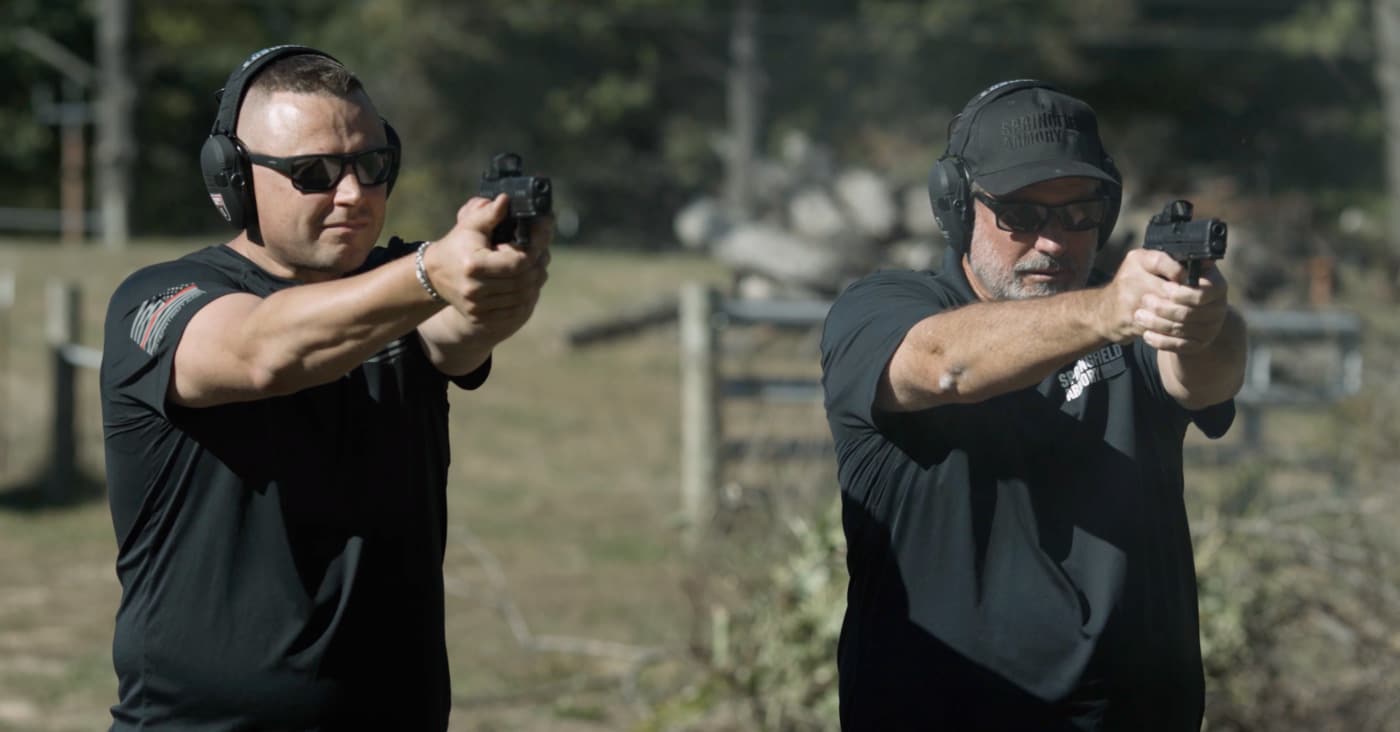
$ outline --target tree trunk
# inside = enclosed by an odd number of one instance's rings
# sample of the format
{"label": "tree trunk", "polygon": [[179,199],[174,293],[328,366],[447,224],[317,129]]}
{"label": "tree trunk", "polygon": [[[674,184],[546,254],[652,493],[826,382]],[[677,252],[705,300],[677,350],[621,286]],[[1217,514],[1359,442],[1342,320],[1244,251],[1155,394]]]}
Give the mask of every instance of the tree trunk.
{"label": "tree trunk", "polygon": [[66,79],[63,85],[64,93],[59,115],[61,134],[60,154],[61,182],[60,190],[61,212],[60,221],[61,241],[66,247],[82,244],[87,230],[87,197],[86,192],[87,170],[87,148],[85,142],[84,127],[85,121],[79,110],[84,109],[83,92],[78,83]]}
{"label": "tree trunk", "polygon": [[1374,0],[1374,10],[1377,50],[1376,78],[1382,102],[1385,122],[1386,170],[1388,187],[1389,219],[1387,227],[1389,250],[1400,257],[1400,0]]}
{"label": "tree trunk", "polygon": [[727,105],[729,128],[724,199],[737,221],[747,221],[753,217],[753,163],[756,155],[763,80],[758,58],[757,17],[756,7],[758,0],[740,0],[735,12],[730,39],[730,66],[727,79]]}
{"label": "tree trunk", "polygon": [[97,11],[98,96],[96,107],[96,163],[98,202],[101,218],[103,247],[110,249],[125,249],[129,234],[130,169],[136,151],[132,131],[135,85],[131,77],[127,59],[132,14],[130,0],[99,0]]}

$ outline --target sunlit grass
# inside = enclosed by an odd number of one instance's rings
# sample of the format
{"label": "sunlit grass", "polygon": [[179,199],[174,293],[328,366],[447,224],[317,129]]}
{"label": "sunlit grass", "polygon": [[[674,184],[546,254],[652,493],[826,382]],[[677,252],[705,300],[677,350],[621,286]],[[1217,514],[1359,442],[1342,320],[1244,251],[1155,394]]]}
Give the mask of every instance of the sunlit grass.
{"label": "sunlit grass", "polygon": [[[455,696],[467,700],[615,670],[606,660],[521,650],[496,607],[504,589],[537,634],[577,636],[639,646],[678,647],[686,640],[688,610],[679,583],[684,561],[675,530],[678,505],[678,367],[673,326],[573,352],[562,344],[568,328],[676,291],[686,281],[724,282],[722,269],[702,258],[608,253],[560,246],[555,252],[549,284],[532,323],[497,352],[492,379],[480,391],[452,393],[453,455],[449,489],[451,536],[446,563],[448,576],[471,592],[450,596],[447,621]],[[111,628],[119,594],[113,567],[116,549],[106,503],[99,497],[67,509],[0,508],[0,719],[0,729],[77,730],[103,728],[116,688],[110,665]],[[206,241],[144,243],[122,252],[0,241],[0,269],[17,273],[17,305],[3,317],[10,336],[3,353],[5,465],[0,467],[0,497],[41,479],[48,435],[46,352],[43,338],[44,286],[51,278],[76,282],[82,289],[82,342],[100,348],[103,311],[115,284],[137,267],[205,247]],[[84,470],[99,477],[102,460],[95,374],[84,373],[80,385],[80,438]],[[612,689],[540,706],[532,715],[596,727],[617,695]],[[457,710],[453,726],[465,729],[496,714],[508,729],[533,729],[530,714],[489,707]],[[507,583],[497,588],[461,537],[471,535],[499,564]],[[514,707],[532,708],[528,696]]]}

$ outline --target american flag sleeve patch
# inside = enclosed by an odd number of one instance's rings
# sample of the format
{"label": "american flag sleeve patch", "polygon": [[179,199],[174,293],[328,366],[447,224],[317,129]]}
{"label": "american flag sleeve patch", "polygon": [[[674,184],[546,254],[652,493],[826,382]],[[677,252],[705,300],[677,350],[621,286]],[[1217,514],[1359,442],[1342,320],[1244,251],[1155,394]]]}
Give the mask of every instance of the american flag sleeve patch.
{"label": "american flag sleeve patch", "polygon": [[130,331],[131,338],[142,350],[149,354],[155,354],[158,349],[168,327],[178,313],[187,305],[206,293],[193,283],[188,283],[170,288],[144,301],[136,311]]}

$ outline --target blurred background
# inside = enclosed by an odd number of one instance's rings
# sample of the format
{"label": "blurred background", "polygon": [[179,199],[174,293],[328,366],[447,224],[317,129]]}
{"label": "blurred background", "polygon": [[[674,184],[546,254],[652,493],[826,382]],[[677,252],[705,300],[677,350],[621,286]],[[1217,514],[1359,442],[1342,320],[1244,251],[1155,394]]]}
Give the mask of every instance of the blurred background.
{"label": "blurred background", "polygon": [[1126,182],[1125,210],[1099,264],[1108,270],[1140,240],[1148,217],[1176,197],[1231,225],[1225,270],[1253,332],[1249,381],[1233,433],[1217,443],[1189,437],[1187,488],[1199,574],[1210,730],[1400,730],[1400,383],[1397,379],[1400,219],[1391,215],[1400,175],[1400,0],[638,0],[471,2],[440,0],[7,0],[0,8],[0,591],[0,730],[104,729],[116,693],[109,648],[117,599],[114,540],[105,500],[96,376],[106,298],[134,268],[232,238],[205,193],[196,160],[227,74],[255,49],[287,42],[322,48],[356,71],[406,147],[386,232],[417,240],[443,234],[494,153],[509,150],[555,183],[559,230],[551,282],[533,322],[498,351],[496,372],[481,393],[454,393],[448,626],[457,730],[835,730],[834,646],[844,605],[845,571],[829,436],[815,391],[817,333],[826,302],[854,277],[880,267],[937,268],[942,245],[923,184],[953,115],[974,93],[1002,78],[1049,79],[1092,103]]}

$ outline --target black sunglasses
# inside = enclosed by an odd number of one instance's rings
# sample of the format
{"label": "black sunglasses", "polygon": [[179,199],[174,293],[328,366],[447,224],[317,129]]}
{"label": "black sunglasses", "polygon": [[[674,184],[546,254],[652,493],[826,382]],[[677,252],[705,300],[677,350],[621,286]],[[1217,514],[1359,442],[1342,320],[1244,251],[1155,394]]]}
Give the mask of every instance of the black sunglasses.
{"label": "black sunglasses", "polygon": [[1106,218],[1109,207],[1109,198],[1102,194],[1093,198],[1052,206],[1036,203],[998,200],[979,192],[973,195],[994,213],[999,230],[1016,233],[1039,233],[1054,214],[1063,231],[1074,232],[1088,231],[1100,227]]}
{"label": "black sunglasses", "polygon": [[386,146],[356,153],[340,154],[312,154],[287,157],[277,157],[248,152],[247,157],[251,163],[275,170],[287,176],[298,191],[307,193],[328,191],[337,186],[348,168],[353,168],[358,182],[365,187],[387,183],[392,173],[397,155],[396,148]]}

